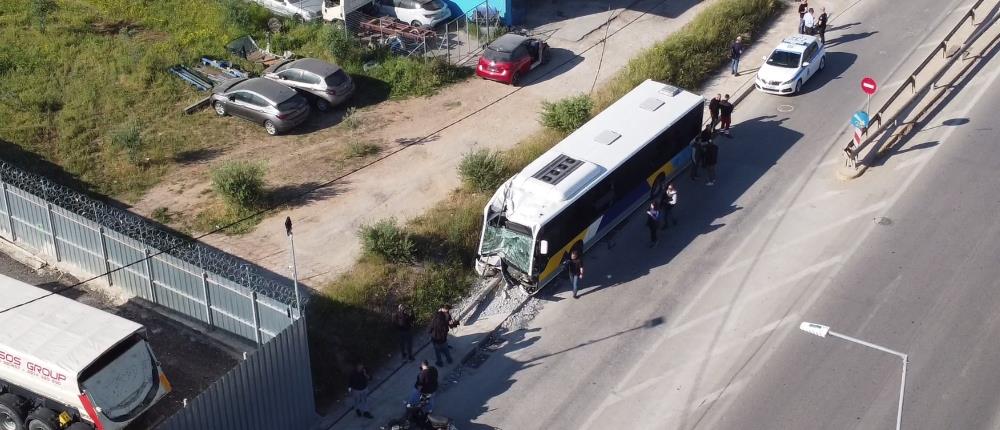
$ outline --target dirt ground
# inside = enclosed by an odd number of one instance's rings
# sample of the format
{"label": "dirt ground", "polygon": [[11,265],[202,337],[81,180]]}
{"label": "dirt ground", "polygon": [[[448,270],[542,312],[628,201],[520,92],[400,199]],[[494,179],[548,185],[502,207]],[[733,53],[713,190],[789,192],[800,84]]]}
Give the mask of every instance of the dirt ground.
{"label": "dirt ground", "polygon": [[[132,302],[84,287],[60,292],[64,296],[139,323],[146,327],[150,344],[174,390],[127,428],[134,430],[149,430],[182,407],[184,399],[193,399],[237,364],[238,356],[233,348],[208,339],[203,335],[183,325]],[[54,291],[77,282],[74,277],[46,268],[35,271],[0,253],[0,272],[20,280],[50,291]]]}
{"label": "dirt ground", "polygon": [[[266,137],[258,127],[230,118],[218,119],[232,123],[233,132],[245,136],[243,145],[191,156],[192,161],[170,175],[132,208],[147,217],[162,206],[173,212],[189,214],[204,208],[210,199],[210,168],[225,159],[265,160],[268,165],[268,185],[287,193],[319,185],[381,155],[342,161],[346,145],[359,139],[380,144],[384,155],[406,148],[273,213],[252,232],[241,236],[212,235],[202,240],[280,274],[290,272],[282,221],[289,215],[296,224],[296,248],[300,278],[308,285],[317,288],[351,266],[360,252],[356,232],[362,224],[393,216],[403,221],[418,215],[444,197],[459,184],[456,169],[463,155],[477,148],[507,149],[541,128],[536,119],[542,102],[588,92],[594,84],[604,82],[638,52],[678,29],[709,2],[640,0],[614,2],[621,7],[597,14],[597,10],[572,13],[577,4],[559,0],[546,7],[553,19],[535,19],[540,36],[547,39],[552,49],[549,63],[525,77],[523,89],[477,79],[456,84],[431,97],[381,103],[358,111],[353,131],[342,118],[343,112],[313,119],[309,126],[292,136]],[[605,47],[598,45],[607,29],[611,35]],[[414,146],[413,141],[425,136],[431,137]],[[603,28],[608,16],[613,17],[608,29]],[[206,110],[197,115],[214,115]]]}

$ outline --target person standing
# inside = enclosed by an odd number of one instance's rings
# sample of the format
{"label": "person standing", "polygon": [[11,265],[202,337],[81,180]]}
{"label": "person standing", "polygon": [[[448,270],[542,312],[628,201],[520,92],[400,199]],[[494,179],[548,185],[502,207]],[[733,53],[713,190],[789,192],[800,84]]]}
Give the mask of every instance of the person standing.
{"label": "person standing", "polygon": [[447,344],[449,330],[455,327],[459,324],[450,315],[451,305],[443,305],[434,315],[429,326],[429,332],[436,359],[436,365],[441,368],[444,364],[442,361],[442,356],[446,359],[448,364],[454,363]]}
{"label": "person standing", "polygon": [[646,213],[647,216],[646,221],[647,228],[649,229],[651,244],[650,242],[650,247],[656,246],[658,239],[657,235],[659,228],[660,216],[660,212],[655,201],[650,201],[649,208]]}
{"label": "person standing", "polygon": [[708,178],[706,185],[713,186],[716,179],[716,166],[718,159],[718,146],[714,142],[710,142],[706,145],[705,152],[705,166]]}
{"label": "person standing", "polygon": [[371,377],[366,367],[362,364],[358,362],[354,371],[349,378],[348,392],[353,396],[353,403],[357,417],[374,418],[369,409],[368,402],[368,387]]}
{"label": "person standing", "polygon": [[808,4],[806,0],[802,0],[798,8],[798,12],[800,16],[800,20],[798,32],[803,35],[805,31],[804,16],[808,10]]}
{"label": "person standing", "polygon": [[582,263],[582,259],[578,250],[574,249],[570,252],[569,257],[566,262],[568,275],[570,279],[574,299],[578,298],[577,292],[579,280],[584,276],[584,269]]}
{"label": "person standing", "polygon": [[732,113],[734,109],[734,105],[730,101],[730,94],[725,94],[723,99],[720,103],[720,108],[721,130],[725,135],[730,136],[731,118]]}
{"label": "person standing", "polygon": [[712,140],[714,133],[714,128],[711,124],[706,126],[695,140],[691,143],[692,153],[692,158],[690,174],[691,181],[699,177],[698,173],[703,161],[703,151],[705,143]]}
{"label": "person standing", "polygon": [[404,361],[413,361],[414,359],[412,344],[413,338],[412,331],[415,318],[412,313],[408,310],[404,304],[399,304],[396,312],[394,316],[394,321],[399,337],[401,356]]}
{"label": "person standing", "polygon": [[427,397],[427,404],[423,406],[424,412],[428,414],[433,413],[434,401],[434,394],[438,388],[438,372],[437,368],[429,365],[428,361],[424,360],[421,363],[419,372],[414,386],[414,390],[410,398],[407,407],[413,407],[419,405],[422,396]]}
{"label": "person standing", "polygon": [[662,213],[663,222],[662,223],[662,229],[667,229],[671,223],[676,226],[677,221],[673,214],[673,209],[677,202],[677,192],[673,184],[674,183],[669,183],[663,193],[661,200],[660,209]]}
{"label": "person standing", "polygon": [[803,17],[802,21],[806,35],[815,35],[815,23],[814,10],[811,8],[809,8],[806,13]]}
{"label": "person standing", "polygon": [[720,109],[719,104],[721,100],[721,94],[717,94],[714,98],[711,99],[708,105],[709,110],[711,118],[711,125],[713,129],[718,122]]}
{"label": "person standing", "polygon": [[821,8],[821,13],[818,17],[816,23],[816,31],[817,31],[821,41],[821,44],[825,45],[825,33],[827,26],[828,19],[828,15],[825,8]]}
{"label": "person standing", "polygon": [[734,76],[738,76],[740,58],[744,50],[744,47],[742,43],[742,37],[739,35],[731,46],[730,56],[731,60],[731,71]]}

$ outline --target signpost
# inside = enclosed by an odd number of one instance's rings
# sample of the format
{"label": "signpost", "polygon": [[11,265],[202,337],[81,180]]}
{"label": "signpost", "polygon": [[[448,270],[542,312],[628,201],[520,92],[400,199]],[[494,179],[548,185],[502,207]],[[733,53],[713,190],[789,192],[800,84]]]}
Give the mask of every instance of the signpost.
{"label": "signpost", "polygon": [[861,84],[861,88],[864,93],[867,94],[868,98],[866,106],[866,111],[870,111],[870,104],[871,96],[877,92],[878,87],[876,81],[872,78],[867,76],[862,79]]}

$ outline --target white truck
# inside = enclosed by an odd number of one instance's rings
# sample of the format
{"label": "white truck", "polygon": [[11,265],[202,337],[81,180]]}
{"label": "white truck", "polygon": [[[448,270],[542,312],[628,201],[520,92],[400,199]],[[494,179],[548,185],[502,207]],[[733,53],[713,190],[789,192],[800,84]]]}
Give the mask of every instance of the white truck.
{"label": "white truck", "polygon": [[310,21],[321,19],[328,21],[338,21],[345,22],[348,14],[370,3],[373,0],[253,0],[277,15],[288,17],[302,21]]}
{"label": "white truck", "polygon": [[0,430],[121,430],[167,394],[171,388],[145,337],[145,330],[142,325],[0,274]]}

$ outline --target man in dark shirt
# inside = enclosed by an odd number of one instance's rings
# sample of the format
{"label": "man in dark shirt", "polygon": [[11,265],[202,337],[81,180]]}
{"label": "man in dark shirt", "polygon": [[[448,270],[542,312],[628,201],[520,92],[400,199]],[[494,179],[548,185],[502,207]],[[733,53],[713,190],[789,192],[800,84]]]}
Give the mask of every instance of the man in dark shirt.
{"label": "man in dark shirt", "polygon": [[720,103],[720,107],[721,129],[723,134],[730,136],[731,116],[734,109],[734,105],[730,101],[730,95],[726,94],[723,99]]}
{"label": "man in dark shirt", "polygon": [[449,332],[451,328],[457,327],[458,322],[453,319],[450,314],[451,305],[443,305],[435,314],[432,318],[429,328],[430,336],[436,359],[436,365],[441,368],[444,364],[442,361],[442,356],[446,358],[449,365],[453,362],[447,342]]}
{"label": "man in dark shirt", "polygon": [[798,8],[798,12],[800,16],[800,20],[798,32],[801,34],[805,34],[805,24],[804,17],[808,10],[808,4],[806,0],[802,0]]}
{"label": "man in dark shirt", "polygon": [[414,361],[412,343],[412,330],[414,322],[414,316],[408,310],[404,304],[399,304],[395,315],[394,316],[394,321],[399,337],[401,356],[404,361]]}
{"label": "man in dark shirt", "polygon": [[704,165],[707,171],[708,177],[706,185],[710,186],[714,185],[716,177],[716,172],[715,168],[718,160],[718,146],[713,142],[709,142],[705,147],[704,151],[705,155]]}
{"label": "man in dark shirt", "polygon": [[570,279],[574,300],[578,297],[577,293],[579,280],[583,277],[584,270],[579,250],[573,249],[570,253],[569,258],[566,260],[568,275]]}
{"label": "man in dark shirt", "polygon": [[352,395],[356,414],[360,417],[373,418],[373,416],[370,412],[368,404],[368,385],[371,379],[367,369],[364,365],[359,363],[349,378],[349,383],[348,392]]}
{"label": "man in dark shirt", "polygon": [[733,75],[738,76],[739,74],[739,67],[740,59],[744,49],[742,42],[742,37],[738,36],[735,41],[731,46],[730,56],[731,60],[731,70]]}
{"label": "man in dark shirt", "polygon": [[827,27],[828,15],[825,8],[821,8],[821,13],[817,19],[815,28],[821,40],[821,43],[825,45],[825,32]]}
{"label": "man in dark shirt", "polygon": [[433,412],[434,400],[433,395],[438,388],[438,369],[430,365],[425,359],[421,364],[419,372],[414,386],[414,390],[408,402],[408,407],[418,407],[421,396],[426,396],[428,400],[426,405],[424,405],[424,412],[429,414]]}
{"label": "man in dark shirt", "polygon": [[713,129],[718,122],[720,111],[719,105],[721,101],[721,94],[717,94],[714,98],[711,99],[708,105],[709,110],[711,118],[711,124]]}

